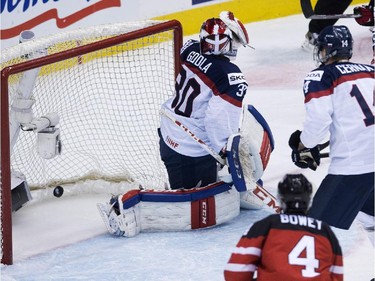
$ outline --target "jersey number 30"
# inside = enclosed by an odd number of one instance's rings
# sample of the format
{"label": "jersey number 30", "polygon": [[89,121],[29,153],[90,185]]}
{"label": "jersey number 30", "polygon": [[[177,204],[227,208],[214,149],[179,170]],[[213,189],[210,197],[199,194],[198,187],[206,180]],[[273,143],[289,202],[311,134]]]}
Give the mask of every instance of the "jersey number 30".
{"label": "jersey number 30", "polygon": [[[314,237],[305,235],[300,239],[296,245],[288,255],[288,260],[289,264],[294,265],[304,266],[304,269],[300,270],[303,277],[314,277],[320,275],[320,273],[316,272],[315,269],[319,268],[319,260],[315,256],[315,242]],[[303,252],[306,254],[302,257]]]}
{"label": "jersey number 30", "polygon": [[193,107],[193,102],[195,98],[199,95],[201,91],[200,84],[195,80],[197,79],[192,78],[188,80],[185,86],[184,85],[187,75],[186,71],[183,68],[180,73],[180,81],[176,83],[175,87],[176,89],[176,96],[173,101],[171,107],[174,108],[175,112],[176,113],[183,116],[190,117]]}

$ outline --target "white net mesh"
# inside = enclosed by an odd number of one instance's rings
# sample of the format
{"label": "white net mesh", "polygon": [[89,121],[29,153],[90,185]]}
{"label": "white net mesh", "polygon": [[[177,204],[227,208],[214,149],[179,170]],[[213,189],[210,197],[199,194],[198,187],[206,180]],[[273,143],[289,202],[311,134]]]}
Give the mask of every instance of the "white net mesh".
{"label": "white net mesh", "polygon": [[[173,29],[148,35],[144,37],[93,52],[89,52],[73,58],[53,62],[41,68],[35,82],[31,97],[35,100],[32,110],[35,117],[39,117],[55,111],[61,118],[57,127],[61,130],[62,154],[50,159],[43,159],[37,153],[37,132],[21,130],[11,153],[11,169],[23,173],[31,189],[42,188],[89,179],[103,179],[109,181],[123,181],[140,183],[144,188],[164,189],[167,182],[167,175],[159,155],[159,139],[158,134],[160,105],[173,94],[175,73],[175,57],[173,35]],[[158,25],[160,21],[146,21],[131,23],[106,25],[66,32],[25,42],[3,51],[1,55],[1,68],[30,60],[33,52],[47,51],[48,55],[57,54],[74,48],[147,27]],[[9,103],[11,106],[17,93],[23,73],[9,76]],[[2,121],[2,131],[9,129]]]}
{"label": "white net mesh", "polygon": [[[84,178],[103,178],[117,180],[137,181],[151,188],[163,188],[166,181],[166,175],[158,154],[158,137],[157,133],[160,104],[173,93],[174,79],[174,59],[172,31],[151,35],[146,38],[135,40],[81,56],[47,65],[42,68],[36,81],[32,96],[35,101],[33,112],[35,117],[43,116],[50,112],[57,112],[61,118],[57,127],[61,129],[62,155],[48,160],[39,157],[36,151],[36,133],[28,131],[21,131],[11,156],[11,169],[24,173],[31,187],[40,187],[74,181]],[[35,50],[47,49],[49,54],[59,52],[119,34],[157,23],[153,21],[148,22],[105,26],[60,34],[54,37],[38,39],[34,42],[26,42],[6,51],[2,55],[2,67],[16,63],[22,54],[28,54]],[[21,75],[10,76],[10,105],[17,91]]]}

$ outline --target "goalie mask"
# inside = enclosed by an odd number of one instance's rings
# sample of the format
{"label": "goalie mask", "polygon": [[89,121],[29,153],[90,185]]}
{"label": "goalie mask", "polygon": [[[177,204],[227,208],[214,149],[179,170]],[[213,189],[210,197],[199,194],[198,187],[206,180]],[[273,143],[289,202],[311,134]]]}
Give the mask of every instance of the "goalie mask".
{"label": "goalie mask", "polygon": [[301,174],[287,174],[283,179],[278,185],[278,198],[281,204],[284,213],[306,213],[310,205],[311,196],[312,192],[312,187],[311,183],[307,180],[305,176]]}
{"label": "goalie mask", "polygon": [[233,53],[232,44],[232,32],[222,20],[218,18],[213,18],[207,20],[202,24],[200,32],[200,48],[202,54],[211,55],[217,55],[233,56],[237,55]]}
{"label": "goalie mask", "polygon": [[334,58],[338,60],[341,59],[350,59],[352,56],[353,50],[353,41],[352,36],[349,30],[346,26],[326,26],[320,33],[317,39],[317,43],[314,52],[314,60],[318,63],[326,64],[330,58]]}

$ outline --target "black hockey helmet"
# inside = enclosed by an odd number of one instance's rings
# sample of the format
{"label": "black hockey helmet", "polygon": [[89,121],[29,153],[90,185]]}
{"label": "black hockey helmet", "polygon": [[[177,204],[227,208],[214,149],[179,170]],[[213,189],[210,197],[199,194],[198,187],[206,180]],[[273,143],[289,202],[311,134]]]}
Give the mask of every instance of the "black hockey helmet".
{"label": "black hockey helmet", "polygon": [[[314,52],[314,58],[317,62],[325,64],[330,58],[343,59],[351,59],[353,52],[353,39],[351,34],[348,28],[344,25],[338,26],[326,26],[319,34]],[[322,53],[323,49],[325,50],[325,54]]]}
{"label": "black hockey helmet", "polygon": [[284,213],[306,213],[310,205],[311,196],[312,192],[312,187],[311,183],[307,180],[305,176],[301,174],[286,174],[283,179],[278,185],[278,198],[281,204]]}

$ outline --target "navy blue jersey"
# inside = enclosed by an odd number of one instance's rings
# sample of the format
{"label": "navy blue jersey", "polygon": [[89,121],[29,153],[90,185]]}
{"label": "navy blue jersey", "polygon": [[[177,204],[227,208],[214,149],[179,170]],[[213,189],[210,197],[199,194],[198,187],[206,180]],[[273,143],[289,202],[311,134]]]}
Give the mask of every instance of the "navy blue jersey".
{"label": "navy blue jersey", "polygon": [[[176,80],[175,95],[163,104],[163,108],[171,112],[175,118],[187,127],[199,138],[203,140],[208,146],[219,152],[225,145],[229,136],[238,131],[242,107],[242,102],[245,96],[248,85],[244,76],[238,67],[234,64],[225,56],[209,55],[204,55],[200,54],[200,45],[198,41],[192,40],[186,42],[181,51],[181,57],[182,65],[181,70]],[[179,128],[170,124],[171,121],[164,117],[161,118],[161,134],[166,144],[180,154],[195,157],[203,156],[209,154],[199,144]]]}

